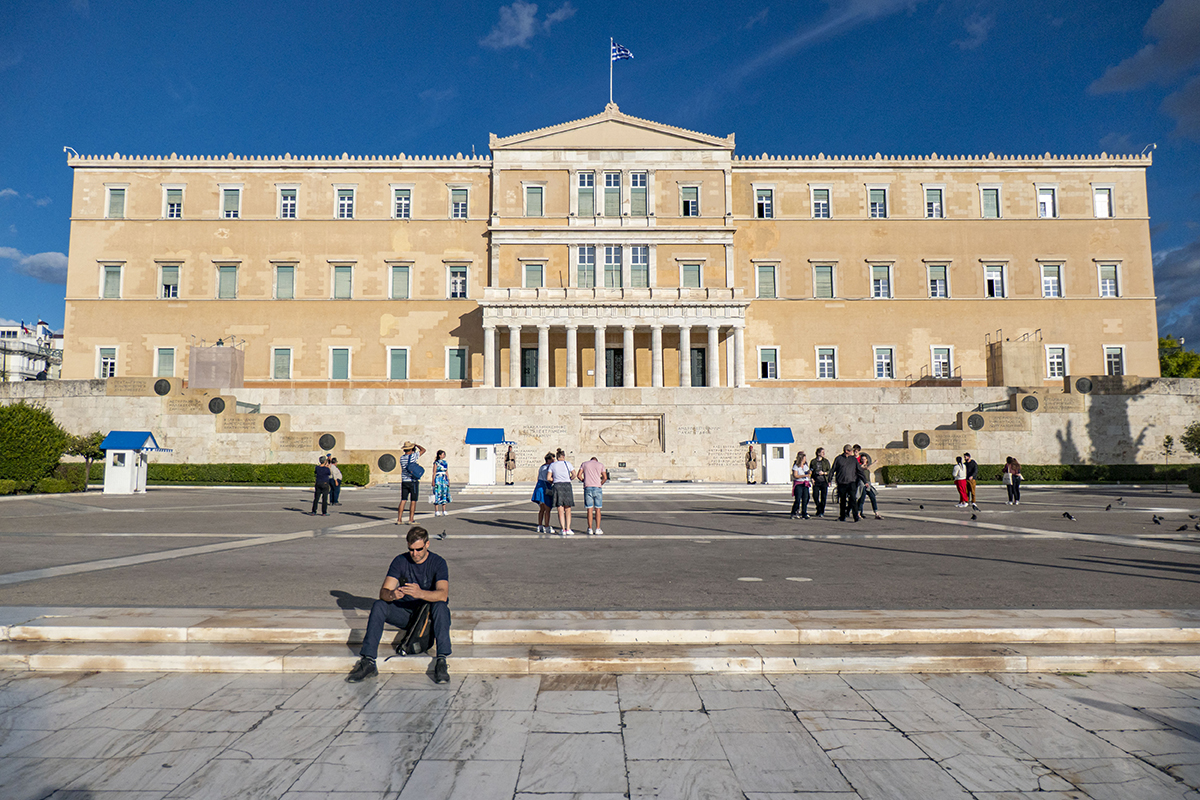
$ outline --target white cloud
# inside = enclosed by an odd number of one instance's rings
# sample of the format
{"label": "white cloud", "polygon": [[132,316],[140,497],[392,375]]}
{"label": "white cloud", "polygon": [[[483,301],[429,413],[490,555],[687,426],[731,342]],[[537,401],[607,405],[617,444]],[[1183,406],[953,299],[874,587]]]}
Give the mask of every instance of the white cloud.
{"label": "white cloud", "polygon": [[549,33],[552,26],[573,16],[577,12],[569,1],[539,21],[537,14],[539,5],[523,0],[516,0],[509,6],[501,6],[499,10],[499,20],[487,36],[480,40],[480,44],[491,49],[499,50],[515,47],[530,48],[529,41],[539,33]]}
{"label": "white cloud", "polygon": [[769,11],[769,7],[764,7],[763,9],[748,19],[744,26],[745,29],[751,29],[765,20]]}
{"label": "white cloud", "polygon": [[973,50],[979,48],[986,40],[995,22],[995,16],[976,13],[967,18],[964,22],[964,27],[968,34],[967,38],[954,42],[961,50]]}
{"label": "white cloud", "polygon": [[1200,343],[1200,297],[1197,293],[1197,277],[1200,273],[1200,237],[1181,247],[1156,253],[1153,259],[1158,318],[1160,334],[1165,335],[1184,336],[1189,342]]}
{"label": "white cloud", "polygon": [[13,197],[18,196],[19,192],[11,188],[6,188],[0,191],[0,198]]}
{"label": "white cloud", "polygon": [[67,255],[57,252],[46,252],[28,255],[15,248],[7,247],[0,247],[0,259],[6,259],[13,262],[15,271],[50,284],[65,285],[67,272]]}
{"label": "white cloud", "polygon": [[37,198],[35,199],[31,197],[35,205],[39,207],[44,207],[48,205],[52,202],[51,198],[47,197]]}

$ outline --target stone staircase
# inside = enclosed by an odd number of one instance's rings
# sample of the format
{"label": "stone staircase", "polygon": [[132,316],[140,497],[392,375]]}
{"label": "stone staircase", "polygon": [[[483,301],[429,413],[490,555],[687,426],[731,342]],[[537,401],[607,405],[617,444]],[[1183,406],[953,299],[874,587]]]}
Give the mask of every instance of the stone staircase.
{"label": "stone staircase", "polygon": [[[690,673],[985,672],[1200,671],[1200,611],[1086,611],[1002,610],[992,611],[630,612],[454,612],[452,670],[461,673],[685,672]],[[0,669],[45,671],[346,672],[352,666],[366,624],[365,610],[152,609],[94,609],[0,608]],[[380,671],[421,673],[431,669],[428,656],[384,659],[397,632],[389,629],[380,652]]]}

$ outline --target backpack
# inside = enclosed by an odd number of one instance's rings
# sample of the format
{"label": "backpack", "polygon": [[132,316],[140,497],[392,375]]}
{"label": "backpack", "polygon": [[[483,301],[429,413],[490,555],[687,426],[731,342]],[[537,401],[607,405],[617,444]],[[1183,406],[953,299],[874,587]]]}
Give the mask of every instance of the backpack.
{"label": "backpack", "polygon": [[426,652],[432,647],[434,639],[431,616],[431,604],[423,601],[418,608],[412,614],[403,635],[395,645],[396,654],[401,656],[414,655]]}

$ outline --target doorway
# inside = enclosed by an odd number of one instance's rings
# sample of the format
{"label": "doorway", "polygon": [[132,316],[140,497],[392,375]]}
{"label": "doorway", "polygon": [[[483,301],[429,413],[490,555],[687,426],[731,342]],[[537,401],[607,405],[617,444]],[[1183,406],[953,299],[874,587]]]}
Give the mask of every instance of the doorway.
{"label": "doorway", "polygon": [[704,387],[708,385],[706,370],[706,348],[691,348],[691,385],[694,387]]}
{"label": "doorway", "polygon": [[611,387],[624,387],[624,356],[623,349],[619,348],[608,348],[606,351],[605,364],[606,362],[606,386]]}
{"label": "doorway", "polygon": [[537,387],[538,383],[538,348],[522,348],[521,353],[521,387]]}

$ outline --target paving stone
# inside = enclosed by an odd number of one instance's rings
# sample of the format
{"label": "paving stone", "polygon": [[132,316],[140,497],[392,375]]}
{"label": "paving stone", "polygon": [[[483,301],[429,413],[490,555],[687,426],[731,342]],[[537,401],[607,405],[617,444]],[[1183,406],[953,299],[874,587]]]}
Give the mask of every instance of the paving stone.
{"label": "paving stone", "polygon": [[1138,759],[1132,758],[1071,759],[1043,758],[1042,762],[1094,800],[1130,800],[1134,798],[1154,798],[1154,800],[1187,797],[1194,792],[1191,788]]}
{"label": "paving stone", "polygon": [[533,715],[533,711],[502,711],[457,710],[448,711],[422,756],[426,760],[518,760],[522,758]]}
{"label": "paving stone", "polygon": [[624,753],[620,736],[615,734],[566,734],[530,733],[517,785],[518,791],[534,793],[557,792],[622,792],[628,789]]}
{"label": "paving stone", "polygon": [[428,734],[356,731],[339,733],[311,764],[302,765],[302,773],[290,788],[297,791],[324,791],[334,795],[343,791],[382,791],[392,794],[398,793],[404,786],[429,738]]}
{"label": "paving stone", "polygon": [[796,711],[840,711],[869,709],[870,705],[840,675],[779,675],[770,677],[777,692],[790,708]]}
{"label": "paving stone", "polygon": [[520,760],[451,760],[429,761],[422,760],[417,764],[399,796],[400,800],[508,800],[512,798],[521,767]]}
{"label": "paving stone", "polygon": [[676,711],[697,711],[702,709],[702,702],[691,676],[683,675],[655,675],[625,674],[617,677],[620,706],[622,710]]}
{"label": "paving stone", "polygon": [[863,800],[896,800],[900,798],[920,798],[924,800],[971,800],[971,795],[936,764],[928,760],[910,760],[888,761],[884,760],[854,761],[838,761],[838,767]]}
{"label": "paving stone", "polygon": [[533,711],[536,704],[541,680],[539,676],[472,676],[467,677],[453,699],[450,708],[456,710],[501,711]]}
{"label": "paving stone", "polygon": [[718,737],[743,791],[773,792],[802,790],[809,791],[844,791],[851,788],[808,732],[770,733],[740,733],[718,732]]}
{"label": "paving stone", "polygon": [[729,763],[723,759],[708,761],[629,761],[629,800],[727,800],[741,796],[743,791],[736,776]]}
{"label": "paving stone", "polygon": [[1073,788],[1068,782],[1052,774],[1050,770],[992,731],[957,731],[914,734],[910,739],[951,776],[971,792],[1069,790]]}
{"label": "paving stone", "polygon": [[630,711],[624,713],[624,745],[628,760],[718,760],[725,757],[715,730],[707,714],[700,712],[662,712]]}
{"label": "paving stone", "polygon": [[229,759],[219,758],[209,762],[166,796],[166,800],[223,800],[234,796],[240,800],[273,800],[281,795],[305,769],[305,761],[266,759]]}
{"label": "paving stone", "polygon": [[925,675],[920,677],[928,687],[965,710],[1005,708],[1037,708],[1038,704],[1022,694],[998,682],[989,675],[952,674],[954,675]]}

